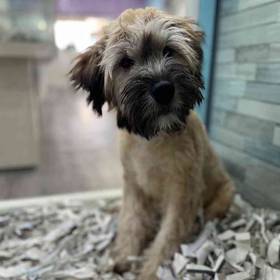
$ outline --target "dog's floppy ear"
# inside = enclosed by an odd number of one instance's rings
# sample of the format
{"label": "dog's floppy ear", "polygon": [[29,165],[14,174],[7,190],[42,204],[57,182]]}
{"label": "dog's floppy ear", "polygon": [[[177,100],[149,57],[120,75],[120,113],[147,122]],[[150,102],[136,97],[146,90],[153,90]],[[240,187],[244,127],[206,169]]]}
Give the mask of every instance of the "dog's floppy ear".
{"label": "dog's floppy ear", "polygon": [[187,38],[186,42],[191,45],[191,46],[196,53],[197,58],[201,64],[203,58],[203,54],[201,46],[204,40],[204,32],[200,30],[199,26],[198,25],[193,19],[182,17],[172,17],[174,26],[184,30]]}
{"label": "dog's floppy ear", "polygon": [[204,83],[201,71],[202,68],[203,56],[202,44],[204,40],[204,32],[200,30],[199,31],[199,27],[196,23],[196,22],[191,19],[185,18],[175,18],[175,26],[177,26],[180,28],[184,29],[186,33],[186,37],[189,39],[185,42],[193,49],[195,55],[195,59],[192,59],[192,62],[194,62],[195,69],[194,76],[195,78],[199,88],[197,96],[197,104],[200,104],[202,102],[203,98],[202,93],[201,95],[201,90],[204,89]]}
{"label": "dog's floppy ear", "polygon": [[179,18],[177,24],[181,27],[187,31],[188,36],[191,40],[187,42],[191,45],[191,46],[194,51],[195,51],[197,60],[198,62],[197,69],[197,73],[196,75],[199,80],[201,84],[202,89],[203,87],[203,82],[201,74],[201,71],[203,59],[203,55],[202,44],[204,41],[204,32],[200,30],[199,26],[198,25],[194,20],[187,18],[181,18],[180,20]]}
{"label": "dog's floppy ear", "polygon": [[196,50],[200,63],[202,63],[203,58],[202,43],[204,42],[204,38],[205,36],[203,31],[195,30],[194,33],[194,49]]}
{"label": "dog's floppy ear", "polygon": [[194,37],[192,42],[192,46],[195,51],[196,52],[199,64],[198,67],[198,75],[203,85],[203,83],[201,75],[201,71],[203,60],[203,55],[202,44],[204,41],[204,31],[194,30]]}
{"label": "dog's floppy ear", "polygon": [[92,108],[100,117],[102,114],[102,107],[106,101],[105,97],[104,86],[104,72],[100,65],[104,50],[105,50],[106,40],[105,35],[91,47],[81,54],[75,59],[75,65],[69,73],[72,84],[76,90],[80,89],[80,88],[90,93],[88,94],[87,100],[89,104],[92,103]]}

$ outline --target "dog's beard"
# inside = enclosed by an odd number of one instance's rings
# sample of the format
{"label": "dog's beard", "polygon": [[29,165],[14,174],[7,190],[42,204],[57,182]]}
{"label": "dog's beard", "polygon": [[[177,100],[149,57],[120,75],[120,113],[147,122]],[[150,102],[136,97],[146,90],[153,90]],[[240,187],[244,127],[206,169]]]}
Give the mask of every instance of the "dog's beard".
{"label": "dog's beard", "polygon": [[165,72],[168,73],[160,78],[174,82],[176,99],[169,106],[162,106],[156,103],[150,95],[149,92],[156,79],[151,76],[144,76],[140,77],[137,75],[130,78],[120,95],[121,96],[119,102],[120,104],[117,116],[117,123],[119,128],[127,129],[129,133],[134,133],[149,139],[157,135],[162,131],[171,134],[184,128],[190,110],[194,108],[195,104],[200,104],[203,98],[201,92],[203,86],[200,78],[190,74],[183,66],[177,65],[173,65]]}

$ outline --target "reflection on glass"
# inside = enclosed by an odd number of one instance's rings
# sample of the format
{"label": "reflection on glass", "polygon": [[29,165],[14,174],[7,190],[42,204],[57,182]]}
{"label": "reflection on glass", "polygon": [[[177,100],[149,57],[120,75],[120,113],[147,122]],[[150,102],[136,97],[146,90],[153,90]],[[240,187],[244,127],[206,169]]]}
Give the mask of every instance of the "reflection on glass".
{"label": "reflection on glass", "polygon": [[21,42],[51,42],[53,37],[54,8],[54,0],[0,0],[0,40],[8,42],[10,41]]}

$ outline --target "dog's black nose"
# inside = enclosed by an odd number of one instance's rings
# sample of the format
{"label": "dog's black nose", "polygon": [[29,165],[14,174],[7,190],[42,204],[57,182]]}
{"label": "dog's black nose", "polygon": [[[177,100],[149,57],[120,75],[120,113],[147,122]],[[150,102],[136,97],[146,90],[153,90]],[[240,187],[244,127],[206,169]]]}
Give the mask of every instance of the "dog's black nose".
{"label": "dog's black nose", "polygon": [[154,85],[152,89],[151,94],[153,97],[159,104],[164,105],[168,105],[171,101],[174,95],[174,86],[171,82],[167,81],[159,81]]}

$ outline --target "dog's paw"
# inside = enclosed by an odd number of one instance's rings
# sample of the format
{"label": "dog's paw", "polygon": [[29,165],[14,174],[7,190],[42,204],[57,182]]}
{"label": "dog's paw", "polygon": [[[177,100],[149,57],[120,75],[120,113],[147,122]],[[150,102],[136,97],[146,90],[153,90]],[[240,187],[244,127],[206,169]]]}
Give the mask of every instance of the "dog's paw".
{"label": "dog's paw", "polygon": [[159,278],[155,275],[157,274],[153,273],[142,271],[137,278],[137,280],[159,280]]}
{"label": "dog's paw", "polygon": [[131,270],[131,262],[130,262],[125,258],[119,258],[115,260],[113,266],[113,271],[118,274],[123,274],[123,273],[128,271]]}
{"label": "dog's paw", "polygon": [[157,268],[158,270],[158,266],[157,264],[152,262],[153,261],[148,261],[144,263],[143,267],[142,267],[139,275],[137,279],[138,280],[156,280],[160,279],[156,276]]}

